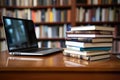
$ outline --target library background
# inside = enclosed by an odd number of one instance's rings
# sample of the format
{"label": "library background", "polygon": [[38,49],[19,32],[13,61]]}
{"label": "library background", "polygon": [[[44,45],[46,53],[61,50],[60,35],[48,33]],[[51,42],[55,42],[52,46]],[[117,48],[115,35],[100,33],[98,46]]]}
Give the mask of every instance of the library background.
{"label": "library background", "polygon": [[[119,45],[120,47],[120,41],[119,43],[120,37],[120,0],[0,0],[0,16],[7,16],[21,18],[27,19],[31,19],[33,20],[35,24],[35,28],[36,36],[38,40],[38,43],[39,47],[60,47],[65,48],[66,32],[71,30],[71,27],[85,25],[95,25],[106,26],[110,26],[115,28],[113,42],[113,46],[112,48],[113,52],[120,52]],[[5,34],[4,33],[3,27],[2,20],[0,20],[0,49],[1,51],[6,50]]]}

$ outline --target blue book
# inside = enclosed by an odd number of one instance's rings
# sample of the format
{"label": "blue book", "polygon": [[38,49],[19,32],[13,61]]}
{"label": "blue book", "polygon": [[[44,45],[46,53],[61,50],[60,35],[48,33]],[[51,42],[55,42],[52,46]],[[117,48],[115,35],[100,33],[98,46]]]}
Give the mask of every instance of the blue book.
{"label": "blue book", "polygon": [[108,51],[111,50],[111,47],[89,47],[85,48],[74,46],[67,46],[69,45],[65,46],[69,49],[80,51],[102,51],[100,50],[104,51]]}

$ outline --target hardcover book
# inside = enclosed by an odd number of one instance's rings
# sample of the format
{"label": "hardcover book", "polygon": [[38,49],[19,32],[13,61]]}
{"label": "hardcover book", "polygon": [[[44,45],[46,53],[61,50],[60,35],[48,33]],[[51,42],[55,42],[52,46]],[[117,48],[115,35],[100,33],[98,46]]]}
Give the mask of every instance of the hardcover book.
{"label": "hardcover book", "polygon": [[103,37],[101,38],[106,37],[113,37],[113,35],[107,35],[95,34],[79,34],[76,33],[72,34],[67,34],[68,39],[70,37],[94,37],[92,38],[97,37]]}
{"label": "hardcover book", "polygon": [[81,26],[73,27],[72,26],[71,31],[73,31],[86,30],[97,30],[110,31],[114,31],[114,27],[104,26],[98,26],[92,25],[94,26]]}
{"label": "hardcover book", "polygon": [[112,31],[108,31],[96,30],[80,30],[78,31],[67,31],[66,34],[99,34],[112,35],[114,33]]}
{"label": "hardcover book", "polygon": [[112,42],[114,40],[111,38],[92,38],[88,37],[84,37],[82,38],[68,38],[65,40],[70,41],[76,41],[81,42],[90,43],[103,42]]}
{"label": "hardcover book", "polygon": [[82,48],[91,47],[112,47],[112,43],[111,42],[107,43],[86,43],[82,42],[70,41],[65,41],[66,46],[67,45],[74,46],[84,47]]}
{"label": "hardcover book", "polygon": [[111,47],[92,47],[84,48],[77,46],[72,46],[66,45],[67,50],[68,49],[80,51],[107,51],[111,50]]}

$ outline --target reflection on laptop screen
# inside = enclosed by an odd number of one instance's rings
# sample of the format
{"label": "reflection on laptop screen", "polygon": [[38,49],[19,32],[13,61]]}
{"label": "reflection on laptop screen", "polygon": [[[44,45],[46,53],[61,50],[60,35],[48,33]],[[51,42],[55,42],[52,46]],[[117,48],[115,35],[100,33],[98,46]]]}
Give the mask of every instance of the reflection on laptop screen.
{"label": "reflection on laptop screen", "polygon": [[31,47],[38,47],[37,43],[34,29],[34,25],[32,21],[31,20],[27,20],[12,18],[5,18],[7,17],[3,18],[5,28],[7,39],[9,50],[17,49],[21,49]]}

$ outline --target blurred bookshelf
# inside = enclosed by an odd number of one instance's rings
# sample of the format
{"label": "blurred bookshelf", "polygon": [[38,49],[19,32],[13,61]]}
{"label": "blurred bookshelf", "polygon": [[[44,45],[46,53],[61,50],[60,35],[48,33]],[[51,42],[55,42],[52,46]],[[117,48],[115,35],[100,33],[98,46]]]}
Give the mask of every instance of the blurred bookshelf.
{"label": "blurred bookshelf", "polygon": [[[40,42],[45,41],[52,42],[59,41],[64,43],[66,36],[65,34],[68,29],[69,31],[71,26],[89,25],[102,25],[108,26],[115,27],[115,33],[114,35],[116,39],[120,34],[120,0],[24,0],[0,0],[0,16],[4,16],[2,15],[8,16],[20,18],[31,19],[34,21],[36,30],[36,35],[39,43]],[[3,25],[0,19],[0,27],[4,26]],[[43,31],[47,32],[45,34],[47,35],[43,35],[44,33]],[[2,40],[4,40],[0,38],[0,42]],[[58,35],[53,35],[55,33]],[[46,30],[44,30],[44,26]],[[53,29],[54,27],[55,29]],[[56,29],[56,31],[54,30]],[[40,44],[42,44],[41,42]]]}

